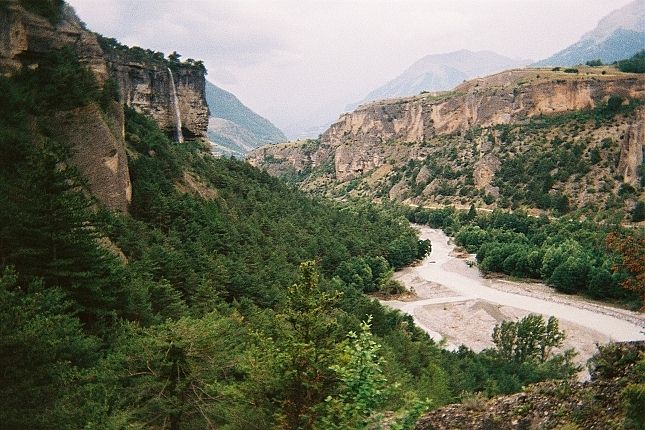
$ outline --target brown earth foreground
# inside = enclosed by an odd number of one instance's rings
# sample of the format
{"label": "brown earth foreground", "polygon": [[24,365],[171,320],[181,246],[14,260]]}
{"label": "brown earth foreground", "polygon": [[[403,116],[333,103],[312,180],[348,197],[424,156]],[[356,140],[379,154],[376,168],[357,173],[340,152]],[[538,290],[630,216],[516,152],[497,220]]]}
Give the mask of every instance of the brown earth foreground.
{"label": "brown earth foreground", "polygon": [[592,373],[590,381],[581,382],[549,381],[531,385],[521,393],[487,400],[474,398],[457,405],[449,405],[433,411],[424,416],[417,422],[415,430],[519,430],[524,429],[593,430],[624,429],[623,389],[631,382],[643,377],[636,365],[639,355],[645,353],[645,342],[634,342],[616,345],[610,354],[612,365],[605,368],[597,368]]}

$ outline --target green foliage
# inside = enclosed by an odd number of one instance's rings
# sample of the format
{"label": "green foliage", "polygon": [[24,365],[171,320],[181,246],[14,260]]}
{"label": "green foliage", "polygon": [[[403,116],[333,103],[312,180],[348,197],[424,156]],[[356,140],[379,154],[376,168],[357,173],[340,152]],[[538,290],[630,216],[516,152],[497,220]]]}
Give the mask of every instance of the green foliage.
{"label": "green foliage", "polygon": [[626,387],[622,394],[625,411],[625,418],[624,429],[633,429],[635,430],[645,428],[645,383],[638,384],[631,384]]}
{"label": "green foliage", "polygon": [[284,426],[290,429],[311,428],[317,419],[317,413],[313,408],[322,402],[332,380],[333,363],[336,353],[336,335],[338,326],[333,314],[340,297],[338,292],[326,292],[321,290],[319,284],[319,275],[313,262],[306,262],[300,265],[300,281],[291,287],[282,316],[291,327],[291,335],[287,337],[282,348],[285,352],[284,369],[282,369],[284,391],[281,396]]}
{"label": "green foliage", "polygon": [[603,66],[603,62],[599,59],[595,59],[597,60],[590,60],[585,63],[588,66],[592,67],[596,67]]}
{"label": "green foliage", "polygon": [[641,200],[637,202],[633,210],[632,211],[632,221],[635,222],[640,222],[645,220],[645,202]]}
{"label": "green foliage", "polygon": [[540,279],[559,290],[568,293],[582,293],[598,299],[621,300],[631,304],[638,304],[638,295],[620,286],[630,275],[621,270],[614,270],[614,266],[621,260],[621,256],[608,249],[606,245],[606,237],[617,227],[608,225],[600,225],[587,221],[576,221],[564,219],[549,220],[545,217],[532,217],[521,211],[506,213],[498,209],[488,214],[480,214],[468,221],[465,211],[459,214],[447,209],[431,210],[418,208],[405,211],[406,218],[416,222],[426,222],[432,226],[441,228],[449,234],[454,234],[456,243],[471,253],[476,253],[479,267],[483,272],[498,272],[518,277]]}
{"label": "green foliage", "polygon": [[91,72],[80,65],[78,58],[71,48],[67,47],[61,49],[48,52],[39,60],[38,66],[34,71],[24,67],[11,81],[5,78],[0,81],[8,93],[4,93],[3,97],[11,98],[17,107],[39,115],[50,114],[56,111],[67,110],[86,105],[93,101],[97,101],[100,95],[99,88]]}
{"label": "green foliage", "polygon": [[57,428],[66,429],[79,428],[74,421],[74,412],[65,406],[65,393],[73,387],[79,370],[91,363],[96,354],[98,341],[84,333],[80,321],[74,316],[71,304],[59,288],[46,288],[41,281],[36,280],[26,285],[22,285],[13,269],[5,268],[0,278],[0,364],[3,370],[0,374],[0,382],[3,388],[0,392],[0,400],[3,406],[0,410],[0,419],[4,429],[44,429]]}
{"label": "green foliage", "polygon": [[255,420],[253,428],[267,427],[271,418],[251,406],[250,399],[257,395],[253,387],[254,378],[259,376],[263,370],[254,368],[248,354],[255,353],[261,358],[262,353],[256,349],[257,344],[243,326],[242,317],[236,313],[226,316],[213,312],[199,318],[184,317],[147,328],[141,328],[131,325],[124,326],[111,351],[98,367],[103,378],[99,387],[108,386],[115,397],[110,399],[115,409],[120,411],[119,417],[104,415],[101,425],[115,424],[115,420],[127,417],[128,424],[137,428],[211,428],[235,422],[242,411],[248,420]]}
{"label": "green foliage", "polygon": [[640,429],[645,428],[645,354],[641,352],[637,362],[635,363],[633,372],[636,376],[633,383],[628,384],[622,392],[622,400],[625,413],[624,426],[625,429]]}
{"label": "green foliage", "polygon": [[494,327],[492,338],[496,348],[496,353],[503,359],[517,363],[526,363],[531,361],[546,362],[550,355],[550,349],[561,345],[565,337],[564,332],[560,331],[557,318],[550,317],[546,323],[541,315],[531,314],[517,322],[505,321]]}
{"label": "green foliage", "polygon": [[635,73],[645,73],[645,50],[642,50],[629,59],[620,61],[618,63],[618,69],[624,72]]}
{"label": "green foliage", "polygon": [[55,25],[61,20],[64,4],[65,6],[64,0],[19,0],[20,5],[28,11],[46,18],[51,24]]}
{"label": "green foliage", "polygon": [[193,70],[206,74],[206,70],[205,66],[201,60],[195,60],[190,58],[183,61],[180,60],[181,55],[174,51],[165,58],[163,53],[143,48],[136,46],[130,47],[119,42],[115,39],[106,37],[98,34],[97,39],[102,49],[110,56],[115,56],[122,57],[123,61],[139,62],[143,62],[169,68],[175,72],[182,70]]}
{"label": "green foliage", "polygon": [[371,428],[383,418],[375,413],[384,403],[387,393],[387,381],[383,373],[382,368],[384,363],[378,352],[381,347],[375,340],[370,330],[371,316],[367,321],[361,323],[359,334],[352,331],[347,335],[348,339],[342,349],[341,355],[342,363],[330,366],[340,380],[338,395],[327,397],[327,408],[326,415],[322,421],[320,428],[329,429],[346,429],[350,428],[359,430]]}

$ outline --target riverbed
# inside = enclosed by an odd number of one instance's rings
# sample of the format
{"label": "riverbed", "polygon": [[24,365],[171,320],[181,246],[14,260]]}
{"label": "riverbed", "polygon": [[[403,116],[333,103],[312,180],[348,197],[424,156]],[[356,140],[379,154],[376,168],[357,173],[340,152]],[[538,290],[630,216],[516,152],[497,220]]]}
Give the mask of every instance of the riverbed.
{"label": "riverbed", "polygon": [[417,225],[421,239],[430,239],[433,251],[420,264],[397,271],[394,277],[412,293],[402,300],[386,300],[381,303],[411,315],[417,325],[428,333],[434,340],[443,342],[445,348],[454,349],[463,344],[477,352],[493,346],[491,336],[494,326],[504,320],[517,320],[532,312],[557,318],[566,336],[562,349],[574,348],[579,354],[575,360],[583,365],[596,351],[596,345],[616,341],[645,340],[645,316],[641,313],[618,308],[576,296],[561,294],[543,284],[534,282],[515,282],[503,279],[485,279],[474,264],[474,255],[456,253],[452,240],[440,230]]}

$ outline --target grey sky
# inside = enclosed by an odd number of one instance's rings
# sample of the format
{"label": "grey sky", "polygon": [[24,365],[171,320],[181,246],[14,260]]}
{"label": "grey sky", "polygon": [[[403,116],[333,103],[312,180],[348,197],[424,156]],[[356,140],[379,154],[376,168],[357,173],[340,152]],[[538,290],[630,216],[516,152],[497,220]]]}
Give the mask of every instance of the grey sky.
{"label": "grey sky", "polygon": [[412,63],[426,55],[463,49],[492,51],[516,58],[542,59],[575,42],[608,13],[627,4],[630,0],[341,0],[329,1],[301,0],[68,0],[91,29],[131,46],[135,45],[168,53],[176,50],[186,58],[203,59],[209,71],[208,79],[238,96],[244,103],[288,132],[307,129],[336,117],[348,103],[361,99],[366,93],[398,75]]}

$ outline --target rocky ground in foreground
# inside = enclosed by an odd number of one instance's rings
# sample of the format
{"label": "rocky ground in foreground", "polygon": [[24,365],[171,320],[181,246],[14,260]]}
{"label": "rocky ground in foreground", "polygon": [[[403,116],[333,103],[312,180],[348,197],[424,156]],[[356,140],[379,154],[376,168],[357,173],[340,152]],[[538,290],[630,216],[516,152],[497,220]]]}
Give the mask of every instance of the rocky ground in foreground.
{"label": "rocky ground in foreground", "polygon": [[[645,422],[645,401],[643,388],[645,364],[645,341],[614,344],[601,349],[591,361],[591,380],[586,382],[549,381],[529,386],[524,392],[488,400],[477,397],[467,398],[460,404],[446,406],[431,412],[419,420],[414,430],[444,430],[463,429],[482,430],[559,429],[563,430],[622,429],[636,429]],[[634,395],[630,404],[626,403],[626,387],[633,392],[640,390],[640,397]]]}

